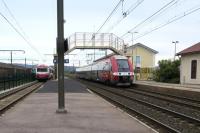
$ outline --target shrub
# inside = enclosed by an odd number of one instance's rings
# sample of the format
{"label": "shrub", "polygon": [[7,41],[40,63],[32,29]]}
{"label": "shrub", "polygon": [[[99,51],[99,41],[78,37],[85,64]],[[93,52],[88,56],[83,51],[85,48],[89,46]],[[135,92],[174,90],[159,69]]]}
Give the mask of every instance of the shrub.
{"label": "shrub", "polygon": [[154,80],[159,82],[174,83],[179,83],[180,81],[179,82],[180,76],[180,60],[170,61],[172,60],[162,60],[158,62],[159,66],[153,73],[153,78]]}

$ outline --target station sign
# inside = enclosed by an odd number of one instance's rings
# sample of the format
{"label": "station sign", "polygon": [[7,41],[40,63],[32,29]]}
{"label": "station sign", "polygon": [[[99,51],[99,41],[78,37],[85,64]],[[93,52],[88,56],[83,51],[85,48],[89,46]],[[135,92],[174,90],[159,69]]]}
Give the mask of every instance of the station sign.
{"label": "station sign", "polygon": [[64,63],[69,63],[69,59],[64,59]]}
{"label": "station sign", "polygon": [[53,63],[56,64],[57,64],[57,59],[53,59]]}
{"label": "station sign", "polygon": [[[53,59],[53,63],[56,64],[58,63],[58,60],[57,59]],[[69,59],[64,59],[64,63],[69,63]]]}
{"label": "station sign", "polygon": [[58,56],[54,56],[53,63],[56,64],[58,63]]}

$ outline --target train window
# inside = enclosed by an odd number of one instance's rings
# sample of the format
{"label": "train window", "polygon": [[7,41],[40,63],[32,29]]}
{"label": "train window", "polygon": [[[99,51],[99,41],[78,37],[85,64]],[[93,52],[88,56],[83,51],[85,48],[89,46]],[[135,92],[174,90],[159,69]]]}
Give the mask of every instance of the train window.
{"label": "train window", "polygon": [[121,72],[128,72],[129,70],[128,60],[124,59],[118,59],[117,61],[118,67],[118,71]]}
{"label": "train window", "polygon": [[47,72],[47,68],[37,68],[37,72]]}

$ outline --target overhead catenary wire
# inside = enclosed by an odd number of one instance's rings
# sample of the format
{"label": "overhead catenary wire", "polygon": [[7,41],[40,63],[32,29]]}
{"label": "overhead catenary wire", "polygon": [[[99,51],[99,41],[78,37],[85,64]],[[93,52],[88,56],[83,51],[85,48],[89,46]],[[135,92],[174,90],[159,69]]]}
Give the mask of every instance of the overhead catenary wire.
{"label": "overhead catenary wire", "polygon": [[116,27],[117,27],[117,25],[121,23],[123,19],[124,20],[129,14],[130,16],[131,12],[133,12],[138,6],[144,2],[144,0],[140,0],[130,6],[128,10],[124,12],[123,10],[122,13],[123,11],[122,18],[118,19],[112,26],[110,26],[106,32],[110,32],[112,30]]}
{"label": "overhead catenary wire", "polygon": [[44,59],[41,54],[30,42],[31,41],[28,41],[24,35],[10,22],[0,11],[0,16],[11,26],[14,30],[26,43],[34,50]]}
{"label": "overhead catenary wire", "polygon": [[122,35],[121,36],[122,39],[127,33],[128,35],[128,32],[132,31],[143,24],[147,21],[149,20],[156,15],[165,9],[169,6],[175,5],[174,4],[178,1],[176,0],[172,0],[166,4],[154,13],[152,15],[145,19],[141,22],[139,23],[135,26]]}
{"label": "overhead catenary wire", "polygon": [[29,37],[27,35],[20,24],[19,23],[14,15],[9,8],[7,4],[4,0],[2,0],[2,1],[4,5],[8,11],[8,12],[15,22],[18,27],[21,31],[25,37]]}
{"label": "overhead catenary wire", "polygon": [[200,10],[200,6],[196,8],[193,8],[184,12],[180,15],[176,15],[170,19],[166,22],[157,26],[150,30],[145,32],[145,33],[142,34],[135,38],[133,39],[135,40],[145,36],[153,32],[154,31],[155,31],[168,25],[169,24],[170,24],[183,18],[195,12]]}
{"label": "overhead catenary wire", "polygon": [[141,4],[145,1],[143,0],[138,0],[138,1],[130,6],[127,11],[126,10],[127,15],[131,13],[133,11]]}
{"label": "overhead catenary wire", "polygon": [[124,0],[120,0],[118,3],[109,15],[103,23],[99,28],[96,33],[98,33],[103,27],[110,19],[115,12],[118,8],[120,6],[121,2],[124,2]]}
{"label": "overhead catenary wire", "polygon": [[153,17],[148,20],[149,21],[143,24],[142,23],[142,27],[140,26],[141,27],[136,27],[138,28],[134,30],[140,31],[139,30],[144,28],[146,26],[151,24],[154,20],[162,15],[164,15],[164,12],[165,14],[168,10],[169,12],[169,9],[176,5],[178,2],[179,4],[183,1],[186,1],[184,0],[180,1],[182,0],[177,0],[177,1],[173,3],[169,6],[164,9]]}

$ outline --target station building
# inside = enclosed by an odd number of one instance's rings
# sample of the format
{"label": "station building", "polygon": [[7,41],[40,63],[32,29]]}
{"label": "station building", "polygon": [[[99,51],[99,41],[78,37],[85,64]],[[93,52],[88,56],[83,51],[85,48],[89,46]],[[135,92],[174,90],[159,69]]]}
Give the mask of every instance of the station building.
{"label": "station building", "polygon": [[200,42],[196,44],[183,50],[176,54],[176,55],[181,56],[181,60],[180,73],[180,80],[181,84],[200,84]]}
{"label": "station building", "polygon": [[140,43],[135,43],[137,44],[127,47],[127,50],[125,54],[130,59],[133,64],[133,66],[135,70],[135,74],[137,79],[140,80],[147,80],[152,78],[152,72],[155,67],[155,57],[158,52],[158,51],[155,50],[144,45]]}

